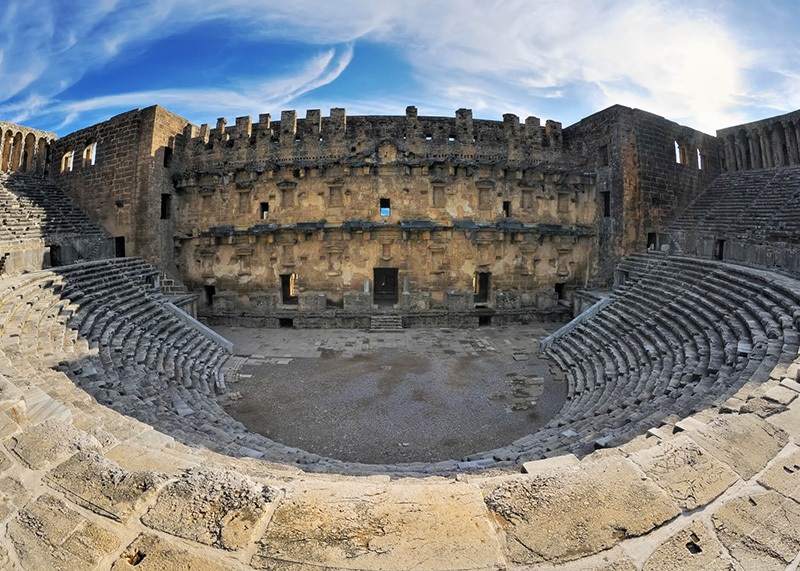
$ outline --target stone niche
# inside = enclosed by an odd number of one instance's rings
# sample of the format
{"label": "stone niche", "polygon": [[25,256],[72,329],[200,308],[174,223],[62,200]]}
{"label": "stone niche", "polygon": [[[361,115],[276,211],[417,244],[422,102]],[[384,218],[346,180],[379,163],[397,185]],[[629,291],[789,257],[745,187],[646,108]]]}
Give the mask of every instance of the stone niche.
{"label": "stone niche", "polygon": [[474,310],[474,294],[469,291],[446,291],[445,302],[446,310],[453,312],[460,312]]}
{"label": "stone niche", "polygon": [[272,293],[254,293],[249,295],[250,312],[256,315],[266,315],[274,312],[279,301],[279,295]]}

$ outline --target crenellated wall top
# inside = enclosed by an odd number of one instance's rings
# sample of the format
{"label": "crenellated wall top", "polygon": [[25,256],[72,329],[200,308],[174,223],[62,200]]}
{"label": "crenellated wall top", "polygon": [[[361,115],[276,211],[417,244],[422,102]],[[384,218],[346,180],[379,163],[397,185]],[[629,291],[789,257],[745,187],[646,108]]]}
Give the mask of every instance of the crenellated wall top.
{"label": "crenellated wall top", "polygon": [[305,118],[298,118],[297,111],[282,111],[279,121],[273,121],[270,114],[261,114],[255,124],[250,117],[238,117],[232,125],[224,118],[218,119],[215,127],[205,124],[200,127],[188,125],[184,131],[185,169],[241,161],[326,161],[356,158],[386,142],[391,144],[398,152],[381,153],[382,162],[393,162],[404,159],[440,158],[449,157],[470,160],[525,162],[560,158],[562,147],[562,128],[559,122],[547,120],[543,126],[538,117],[529,117],[522,123],[516,115],[506,113],[502,121],[472,119],[472,110],[458,109],[453,117],[431,117],[419,116],[415,107],[407,107],[405,116],[347,116],[345,109],[333,108],[328,117],[322,117],[320,110],[307,110]]}

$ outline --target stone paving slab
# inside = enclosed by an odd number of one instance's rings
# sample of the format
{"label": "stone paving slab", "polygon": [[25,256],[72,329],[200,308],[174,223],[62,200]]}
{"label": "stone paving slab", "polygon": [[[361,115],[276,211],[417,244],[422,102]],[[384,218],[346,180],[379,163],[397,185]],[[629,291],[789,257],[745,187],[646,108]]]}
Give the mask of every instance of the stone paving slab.
{"label": "stone paving slab", "polygon": [[642,535],[681,513],[663,490],[647,479],[630,460],[617,456],[590,462],[584,462],[577,466],[515,479],[486,492],[486,502],[490,509],[504,521],[508,554],[511,561],[520,565],[529,565],[547,561],[567,561],[610,548],[626,538]]}
{"label": "stone paving slab", "polygon": [[712,519],[719,539],[737,561],[747,570],[783,570],[800,554],[800,506],[792,500],[784,498],[775,492],[770,491],[765,493],[748,495],[727,502],[715,513]]}
{"label": "stone paving slab", "polygon": [[776,491],[785,496],[800,502],[800,449],[786,457],[778,458],[769,469],[758,478],[758,482],[763,485]]}
{"label": "stone paving slab", "polygon": [[201,543],[228,550],[239,550],[248,544],[276,494],[273,490],[235,472],[202,469],[188,472],[181,479],[166,485],[159,494],[154,504],[141,519],[144,524],[152,528]]}
{"label": "stone paving slab", "polygon": [[642,571],[722,571],[738,569],[714,534],[702,522],[695,522],[676,533],[658,547],[654,553],[647,559]]}
{"label": "stone paving slab", "polygon": [[46,481],[53,489],[66,493],[69,500],[102,516],[121,522],[127,521],[131,513],[153,496],[161,483],[166,479],[165,475],[153,472],[130,472],[122,469],[111,461],[96,453],[82,450],[49,472],[46,477]]}
{"label": "stone paving slab", "polygon": [[788,434],[754,414],[742,414],[740,415],[725,415],[714,418],[704,427],[690,433],[692,439],[740,475],[745,480],[750,478],[765,467],[768,462],[788,443]]}
{"label": "stone paving slab", "polygon": [[37,470],[46,468],[53,464],[61,462],[79,450],[94,449],[100,448],[100,444],[91,436],[77,429],[70,423],[59,417],[34,425],[28,425],[22,433],[11,438],[12,443],[8,446],[10,451],[20,458],[29,468]]}
{"label": "stone paving slab", "polygon": [[724,464],[705,451],[686,435],[681,434],[675,438],[632,454],[629,458],[639,465],[648,477],[670,494],[682,509],[691,510],[706,505],[738,480],[738,475]]}
{"label": "stone paving slab", "polygon": [[250,564],[257,569],[305,569],[317,565],[330,569],[391,570],[421,569],[454,570],[481,569],[496,569],[502,566],[499,545],[478,488],[463,484],[396,483],[385,485],[366,485],[347,482],[324,484],[309,483],[277,508]]}
{"label": "stone paving slab", "polygon": [[223,570],[238,571],[248,568],[233,560],[223,560],[219,555],[212,557],[193,553],[167,541],[153,534],[145,533],[138,536],[124,551],[111,567],[111,571],[219,571]]}
{"label": "stone paving slab", "polygon": [[84,571],[95,568],[101,559],[119,547],[119,542],[116,536],[109,531],[91,522],[69,507],[62,501],[46,493],[19,512],[16,518],[8,524],[8,535],[19,557],[27,569],[56,569],[60,571]]}
{"label": "stone paving slab", "polygon": [[0,478],[0,522],[5,522],[11,517],[16,514],[17,510],[26,504],[32,498],[32,493],[24,487],[23,483],[15,478],[7,476]]}

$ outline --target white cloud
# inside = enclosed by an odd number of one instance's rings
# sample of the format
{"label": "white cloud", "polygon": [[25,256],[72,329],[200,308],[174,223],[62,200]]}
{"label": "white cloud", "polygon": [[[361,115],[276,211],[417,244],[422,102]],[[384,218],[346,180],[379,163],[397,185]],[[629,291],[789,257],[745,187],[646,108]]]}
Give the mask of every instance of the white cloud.
{"label": "white cloud", "polygon": [[[438,110],[468,107],[492,117],[511,111],[521,116],[542,114],[542,109],[558,111],[552,118],[569,123],[594,110],[616,103],[639,107],[708,131],[750,118],[747,109],[770,107],[783,110],[800,105],[796,64],[799,46],[790,26],[774,27],[771,22],[783,6],[771,3],[761,21],[758,10],[748,8],[747,28],[735,28],[740,0],[594,0],[408,0],[390,3],[361,0],[322,1],[236,0],[220,3],[197,0],[162,0],[158,2],[103,0],[65,5],[57,0],[8,0],[0,21],[10,33],[0,44],[0,101],[33,102],[38,106],[17,112],[17,117],[59,109],[74,118],[90,109],[156,103],[213,115],[271,111],[337,79],[352,59],[354,42],[365,41],[391,46],[409,65],[421,91],[399,85],[391,97],[404,105],[421,101]],[[242,35],[317,45],[323,51],[300,71],[266,82],[261,78],[227,78],[229,91],[204,82],[199,73],[196,85],[183,89],[148,90],[69,103],[58,103],[59,94],[89,72],[124,54],[203,22],[220,20],[235,24]],[[353,94],[331,103],[366,110],[386,107],[361,94]],[[768,85],[752,86],[747,79],[756,67],[775,69],[777,78]],[[780,38],[763,39],[769,33],[782,34]]]}

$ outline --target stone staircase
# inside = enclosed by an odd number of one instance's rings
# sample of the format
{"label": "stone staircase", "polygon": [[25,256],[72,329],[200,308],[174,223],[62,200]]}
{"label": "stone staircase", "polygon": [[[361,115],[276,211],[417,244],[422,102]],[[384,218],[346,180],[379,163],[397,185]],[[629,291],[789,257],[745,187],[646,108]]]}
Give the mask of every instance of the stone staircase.
{"label": "stone staircase", "polygon": [[376,332],[393,331],[403,331],[402,319],[400,315],[379,314],[377,315],[372,315],[370,323],[370,331]]}
{"label": "stone staircase", "polygon": [[159,285],[162,293],[169,296],[180,295],[184,295],[188,293],[188,289],[187,286],[164,271],[159,271]]}

